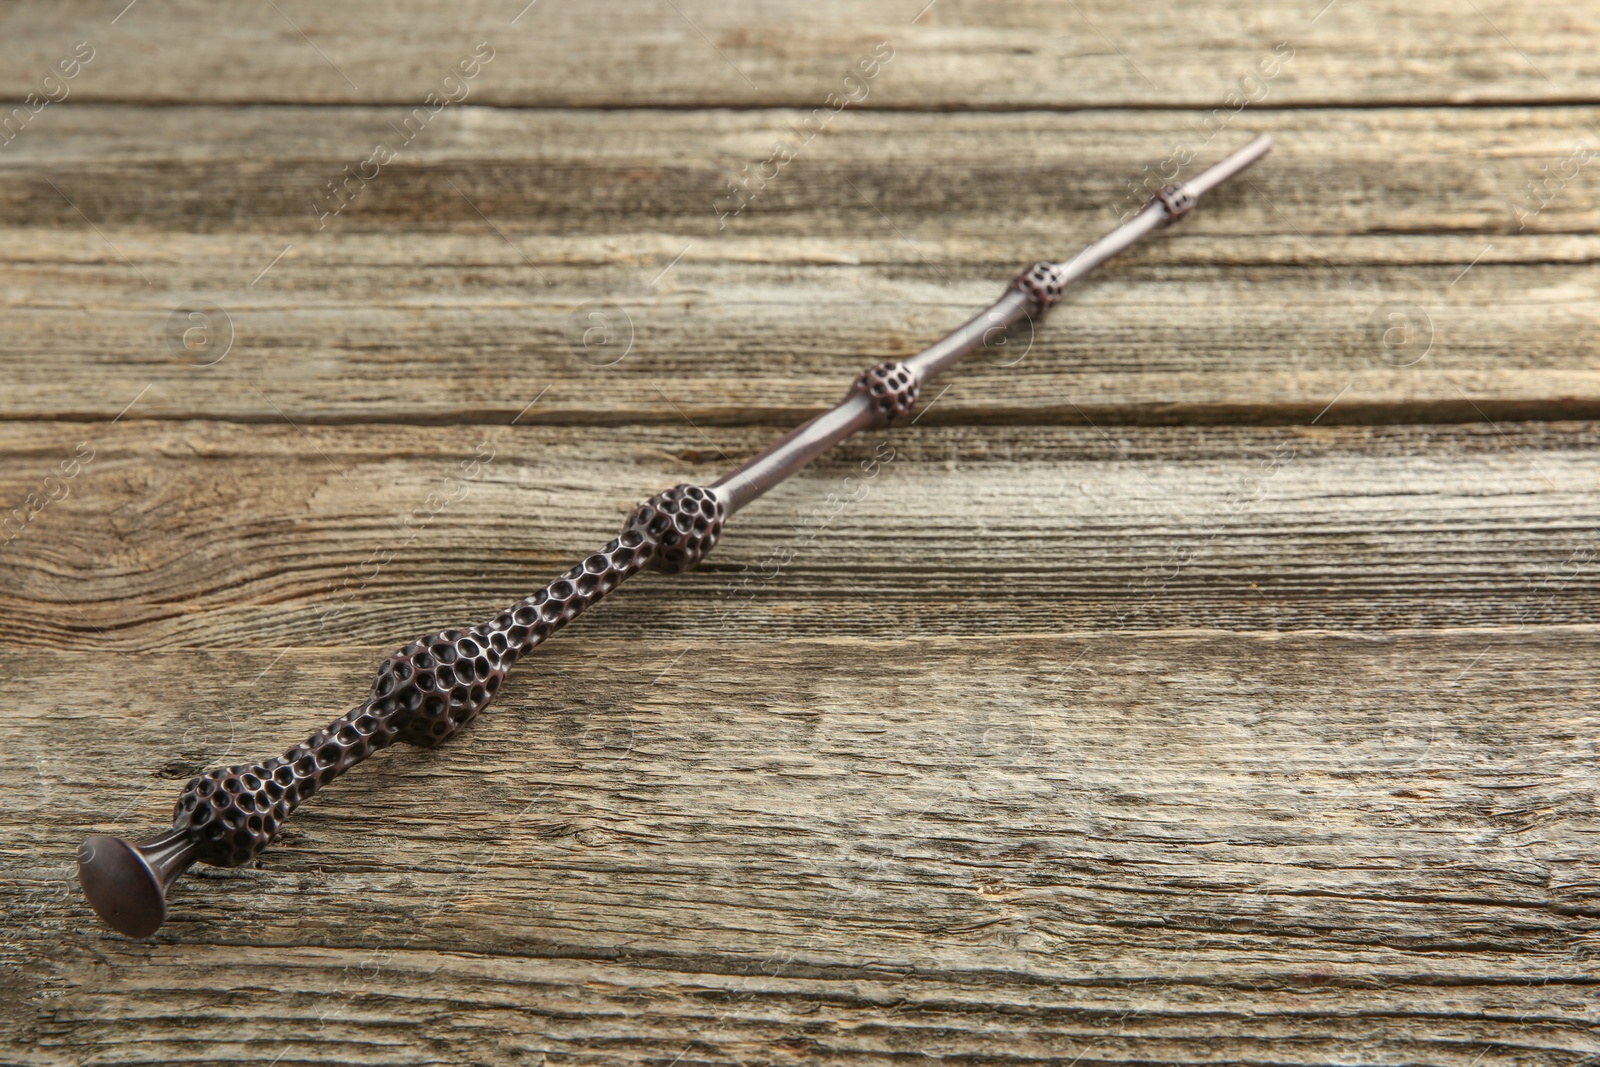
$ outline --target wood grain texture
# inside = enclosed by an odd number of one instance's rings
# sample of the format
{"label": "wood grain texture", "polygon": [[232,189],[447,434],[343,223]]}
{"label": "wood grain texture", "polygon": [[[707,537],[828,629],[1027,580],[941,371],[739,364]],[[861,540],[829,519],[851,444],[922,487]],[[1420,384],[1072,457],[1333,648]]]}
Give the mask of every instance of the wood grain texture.
{"label": "wood grain texture", "polygon": [[[1600,269],[1596,10],[1575,2],[901,3],[341,4],[69,3],[0,9],[0,510],[0,856],[0,1064],[1118,1064],[1593,1066],[1600,1058],[1596,636],[1600,636]],[[628,507],[669,484],[711,479],[837,398],[862,365],[911,353],[990,300],[1020,267],[1098,236],[1183,152],[1188,173],[1259,131],[1279,140],[1268,162],[1078,288],[1041,332],[928,388],[916,422],[851,442],[741,513],[700,571],[637,579],[519,667],[486,716],[445,749],[388,751],[301,810],[256,867],[195,870],[173,890],[171,922],[146,943],[107,933],[81,901],[70,859],[85,833],[151,834],[198,769],[278,753],[360,700],[381,657],[420,632],[488,617],[614,535]],[[96,49],[63,98],[18,122],[14,108],[80,40]],[[481,40],[495,49],[463,99],[420,121],[414,109]],[[894,50],[856,103],[806,132],[856,63],[883,43]],[[328,187],[400,137],[396,157],[333,200]],[[772,178],[753,181],[780,141],[798,150]],[[612,345],[583,344],[601,309]]]}
{"label": "wood grain texture", "polygon": [[[1541,627],[1537,632],[980,637],[699,644],[567,638],[544,648],[464,745],[388,753],[295,818],[293,833],[254,870],[201,874],[174,893],[174,918],[151,947],[101,936],[59,861],[39,865],[19,885],[20,938],[43,958],[21,974],[56,991],[39,1016],[39,1036],[170,1063],[227,1055],[369,1062],[474,1061],[558,1053],[593,1062],[748,1058],[834,1062],[911,1055],[1186,1062],[1207,1046],[1239,1057],[1440,1062],[1579,1063],[1592,1048],[1592,955],[1600,893],[1596,880],[1594,628]],[[318,720],[327,694],[378,658],[377,649],[152,653],[111,675],[86,653],[19,653],[37,687],[65,697],[23,703],[5,723],[5,773],[38,783],[13,797],[28,825],[12,846],[61,857],[88,828],[135,829],[158,821],[176,779],[234,752],[273,746]],[[168,759],[111,779],[94,769],[152,750]],[[274,1020],[245,1034],[228,1032],[240,1014]]]}
{"label": "wood grain texture", "polygon": [[[712,557],[691,575],[638,577],[581,623],[586,637],[744,641],[845,634],[882,637],[1166,628],[1259,631],[1592,624],[1600,621],[1596,567],[1600,446],[1593,424],[1477,425],[1443,428],[1291,428],[1097,432],[1093,429],[916,427],[850,444],[738,515]],[[126,650],[390,642],[490,617],[617,534],[623,515],[657,486],[702,480],[758,450],[771,433],[719,431],[704,441],[691,427],[627,431],[541,428],[293,428],[126,421],[114,427],[0,425],[12,454],[34,453],[29,474],[0,479],[4,498],[16,498],[85,440],[95,458],[0,556],[12,579],[1,595],[4,640],[13,647]],[[482,474],[467,478],[460,464],[476,460]]]}
{"label": "wood grain texture", "polygon": [[[20,363],[0,401],[3,417],[110,418],[138,394],[140,417],[508,423],[544,388],[533,422],[787,425],[831,405],[861,364],[911,354],[990,300],[1016,271],[1041,255],[1065,256],[1137,202],[1122,183],[1194,139],[1187,113],[926,116],[844,115],[721,231],[712,205],[739,165],[760,160],[795,117],[761,112],[687,114],[460,111],[415,156],[396,161],[320,229],[311,209],[319,185],[361,159],[390,113],[348,109],[126,109],[79,106],[58,118],[65,141],[19,138],[6,194],[13,222],[0,327],[36,358]],[[1123,423],[1307,422],[1321,412],[1333,423],[1592,417],[1600,410],[1600,359],[1591,340],[1600,317],[1600,203],[1584,172],[1532,215],[1523,188],[1596,127],[1595,109],[1403,110],[1268,113],[1235,120],[1281,137],[1272,164],[1083,285],[1046,331],[1016,339],[1018,350],[958,370],[930,420]],[[201,299],[225,309],[226,358],[195,357],[174,342],[178,310]],[[616,309],[612,349],[583,348],[584,309],[600,301]],[[1234,128],[1215,135],[1205,160],[1244,138]]]}
{"label": "wood grain texture", "polygon": [[27,81],[41,77],[81,39],[98,51],[72,85],[79,99],[152,103],[417,103],[484,39],[496,53],[473,87],[473,99],[499,106],[658,107],[818,106],[878,40],[892,43],[896,56],[867,97],[872,106],[919,109],[1218,106],[1280,41],[1295,47],[1294,63],[1274,79],[1268,99],[1276,106],[1534,102],[1593,103],[1600,66],[1600,15],[1588,5],[1547,0],[1478,0],[1462,6],[1401,0],[1271,0],[1250,4],[1188,3],[1173,10],[1107,2],[900,0],[808,4],[802,17],[784,1],[621,0],[599,21],[582,5],[473,0],[442,6],[416,0],[315,5],[305,0],[217,8],[200,0],[136,6],[112,23],[121,6],[74,0],[42,10],[29,5],[10,11],[0,61]]}

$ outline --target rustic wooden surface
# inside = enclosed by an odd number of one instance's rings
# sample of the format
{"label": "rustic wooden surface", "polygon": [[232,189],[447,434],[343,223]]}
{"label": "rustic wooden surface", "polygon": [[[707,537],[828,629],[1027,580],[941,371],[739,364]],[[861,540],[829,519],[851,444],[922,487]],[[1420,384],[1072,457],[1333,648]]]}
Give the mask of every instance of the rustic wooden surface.
{"label": "rustic wooden surface", "polygon": [[[95,57],[0,150],[1,504],[26,516],[0,551],[0,783],[5,799],[0,1061],[9,1064],[1148,1063],[1570,1065],[1600,1063],[1600,666],[1600,480],[1600,159],[1600,97],[1600,9],[1575,2],[960,3],[782,4],[206,4],[9,4],[0,15],[0,69],[13,107],[81,40]],[[421,631],[488,616],[610,536],[630,504],[675,481],[710,478],[835,398],[860,366],[915,351],[1042,254],[1064,255],[1117,220],[1133,178],[1189,143],[1209,159],[1263,130],[1281,142],[1264,166],[1084,285],[1023,353],[952,372],[915,424],[850,443],[741,514],[701,572],[636,580],[518,671],[486,717],[444,750],[385,752],[302,810],[256,868],[194,871],[174,890],[168,926],[143,943],[106,932],[78,897],[71,856],[86,832],[152,833],[196,769],[279,752],[356,701],[381,656]],[[319,225],[310,205],[486,39],[495,58],[344,211]],[[894,59],[725,227],[712,209],[730,179],[767,158],[881,41]],[[627,355],[576,342],[590,301],[608,301]],[[215,361],[173,340],[194,302],[211,302]],[[1237,113],[1213,111],[1285,43],[1293,53]]]}

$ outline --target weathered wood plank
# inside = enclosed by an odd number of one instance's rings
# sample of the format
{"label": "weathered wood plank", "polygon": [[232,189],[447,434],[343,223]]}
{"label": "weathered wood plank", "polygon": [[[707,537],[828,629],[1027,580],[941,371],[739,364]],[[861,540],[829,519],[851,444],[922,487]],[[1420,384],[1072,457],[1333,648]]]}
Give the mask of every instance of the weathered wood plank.
{"label": "weathered wood plank", "polygon": [[[115,945],[94,994],[80,993],[50,1008],[43,1030],[49,1055],[99,1055],[85,1062],[192,1062],[208,1060],[295,1063],[543,1062],[596,1063],[872,1063],[936,1057],[960,1063],[1141,1063],[1291,1062],[1309,1064],[1400,1062],[1472,1067],[1559,1067],[1584,1063],[1590,1043],[1582,984],[1536,987],[1490,975],[1477,982],[1431,982],[1409,970],[1346,982],[1334,959],[1319,970],[1272,976],[1255,972],[1218,990],[1203,977],[1154,968],[1090,980],[1037,984],[980,973],[945,982],[912,966],[885,965],[836,977],[783,975],[750,979],[665,964],[458,954],[426,948],[395,952],[376,967],[351,953],[313,948],[158,949],[137,960]],[[207,1009],[178,1017],[171,1004],[197,995],[181,968],[199,959],[207,976],[233,993],[200,995]],[[281,1021],[269,1035],[235,1023],[253,1007]],[[96,1012],[121,1012],[113,1023],[90,1029]]]}
{"label": "weathered wood plank", "polygon": [[[640,577],[582,621],[583,638],[748,639],[845,634],[864,636],[1213,628],[1255,630],[1511,627],[1600,621],[1595,562],[1600,455],[1594,424],[1477,425],[1453,427],[1116,430],[1042,427],[908,427],[851,445],[741,514],[703,569],[681,578]],[[770,430],[621,429],[237,426],[125,420],[114,426],[0,425],[0,499],[23,500],[84,443],[94,457],[0,554],[0,633],[13,647],[142,650],[177,647],[299,647],[356,641],[394,644],[448,624],[470,624],[515,601],[611,537],[633,503],[676,481],[705,480],[771,438]]]}
{"label": "weathered wood plank", "polygon": [[[1332,236],[1455,233],[1584,233],[1600,221],[1591,157],[1566,160],[1580,140],[1600,154],[1600,110],[1595,107],[1248,111],[1208,126],[1203,111],[1173,110],[943,114],[847,112],[807,140],[804,112],[785,109],[669,112],[500,109],[466,106],[442,112],[410,144],[395,148],[395,109],[362,107],[135,107],[82,105],[65,108],[39,136],[20,136],[1,153],[7,225],[89,226],[208,233],[263,231],[307,238],[354,232],[462,232],[496,237],[485,215],[519,238],[534,261],[559,264],[542,239],[622,233],[630,236],[893,237],[880,210],[918,244],[960,238],[993,242],[997,249],[1063,237],[1062,229],[1111,225],[1149,195],[1127,184],[1191,174],[1259,132],[1272,133],[1280,144],[1247,179],[1214,194],[1227,209],[1206,210],[1185,221],[1181,234]],[[779,140],[789,144],[794,158],[756,173]],[[748,177],[743,211],[726,195],[729,181]],[[379,141],[394,148],[394,159],[361,168]],[[1549,178],[1543,201],[1529,200],[1528,185]],[[254,256],[239,264],[249,282]]]}
{"label": "weathered wood plank", "polygon": [[[1065,255],[1114,221],[1123,179],[1166,152],[1182,113],[989,116],[853,115],[817,142],[720,234],[711,208],[725,168],[758,156],[787,120],[771,113],[615,114],[464,112],[414,159],[398,161],[320,232],[309,208],[314,187],[356,157],[384,112],[358,109],[211,109],[204,116],[215,142],[184,140],[189,111],[80,107],[62,116],[63,142],[34,138],[13,159],[0,328],[21,353],[0,400],[3,416],[110,419],[142,391],[136,415],[170,418],[509,422],[547,384],[535,421],[784,424],[821,409],[865,362],[911,353],[990,300],[1017,268],[1043,254]],[[1250,117],[1284,138],[1266,165],[1178,230],[1132,252],[1083,285],[1018,365],[965,367],[929,419],[1126,422],[1307,421],[1340,396],[1329,421],[1419,421],[1588,416],[1600,413],[1600,359],[1590,341],[1600,312],[1600,201],[1585,170],[1515,233],[1522,187],[1582,137],[1600,111],[1306,112]],[[194,299],[224,307],[233,346],[217,365],[174,340]],[[583,306],[612,302],[613,347],[585,349]]]}
{"label": "weathered wood plank", "polygon": [[[0,9],[0,96],[17,102],[81,39],[96,49],[62,101],[0,124],[0,522],[0,677],[11,700],[1,724],[0,1061],[42,1067],[71,1063],[1164,1063],[1587,1065],[1596,1061],[1596,839],[1597,433],[1600,410],[1597,11],[1574,3],[990,4],[631,4],[149,5],[69,3]],[[611,536],[625,507],[667,483],[711,477],[834,398],[864,362],[907,354],[986,301],[1022,263],[1070,251],[1111,224],[1176,152],[1209,159],[1261,129],[1280,149],[1193,219],[1087,283],[1027,351],[962,368],[916,424],[852,444],[741,515],[702,572],[639,579],[520,669],[486,717],[446,750],[387,752],[301,811],[259,867],[186,878],[162,936],[143,944],[106,933],[77,895],[70,856],[87,831],[150,832],[196,769],[281,750],[358,699],[377,659],[413,633],[486,615]],[[233,344],[214,365],[173,338],[195,300],[225,307]],[[855,105],[809,136],[804,123],[880,40],[894,49]],[[462,101],[420,118],[413,108],[484,38],[496,49]],[[631,318],[631,349],[583,349],[581,305],[608,299]],[[327,187],[394,138],[405,144],[337,215]],[[799,150],[775,176],[754,181],[781,140]]]}
{"label": "weathered wood plank", "polygon": [[46,983],[50,998],[11,1004],[10,1024],[40,1042],[35,1058],[191,1062],[231,1053],[279,1062],[469,1062],[547,1053],[630,1063],[780,1058],[836,1063],[917,1054],[1116,1063],[1276,1059],[1298,1062],[1577,1063],[1594,1052],[1592,970],[1583,953],[1600,917],[1593,776],[1600,677],[1590,655],[1594,627],[1346,637],[1326,635],[1147,635],[767,642],[562,640],[456,745],[386,753],[306,808],[258,869],[194,877],[173,895],[174,917],[150,947],[107,935],[73,896],[65,859],[87,829],[147,830],[193,767],[284,745],[322,720],[328,693],[381,649],[171,652],[103,661],[83,652],[7,652],[4,673],[29,679],[0,728],[0,773],[18,823],[5,844],[18,877],[0,888],[27,961],[12,983]]}
{"label": "weathered wood plank", "polygon": [[[830,93],[861,93],[844,80],[880,40],[893,48],[893,59],[867,84],[866,107],[937,109],[1114,106],[1223,106],[1230,93],[1274,106],[1594,101],[1593,83],[1600,74],[1600,17],[1590,5],[1560,0],[1477,0],[1468,7],[1443,2],[1279,0],[1248,4],[1188,4],[1176,10],[1108,2],[927,3],[923,0],[811,4],[801,13],[787,3],[621,2],[600,10],[580,5],[496,1],[314,4],[283,0],[274,7],[220,6],[193,1],[133,6],[76,3],[10,5],[0,44],[0,67],[17,73],[5,88],[18,100],[86,38],[97,53],[69,85],[72,100],[258,104],[266,102],[421,104],[428,93],[460,93],[442,82],[486,40],[494,56],[466,85],[471,100],[503,106],[820,106]],[[1263,68],[1282,44],[1293,59]]]}

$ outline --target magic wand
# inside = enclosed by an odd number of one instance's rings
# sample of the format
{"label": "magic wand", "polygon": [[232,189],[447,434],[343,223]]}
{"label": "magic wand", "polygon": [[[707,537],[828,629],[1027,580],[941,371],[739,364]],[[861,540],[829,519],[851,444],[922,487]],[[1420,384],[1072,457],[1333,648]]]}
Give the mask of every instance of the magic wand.
{"label": "magic wand", "polygon": [[1262,136],[1190,180],[1164,186],[1132,218],[1063,263],[1039,262],[1019,275],[996,302],[941,340],[906,360],[883,362],[861,373],[841,403],[789,433],[711,486],[680,485],[648,499],[628,516],[621,535],[537,592],[476,627],[427,634],[386,659],[365,701],[280,757],[206,772],[188,782],[179,794],[170,831],[136,844],[104,834],[87,837],[78,853],[80,883],[91,906],[110,927],[131,937],[149,936],[166,920],[166,890],[195,861],[230,868],[250,863],[268,847],[295,808],[369,755],[398,741],[432,749],[474,719],[498,692],[512,664],[643,568],[678,574],[697,565],[714,546],[730,516],[842,440],[861,429],[886,426],[912,409],[922,385],[967,355],[1002,340],[1006,331],[1024,321],[1039,322],[1060,300],[1067,286],[1150,233],[1184,217],[1207,191],[1256,162],[1272,148],[1271,137]]}

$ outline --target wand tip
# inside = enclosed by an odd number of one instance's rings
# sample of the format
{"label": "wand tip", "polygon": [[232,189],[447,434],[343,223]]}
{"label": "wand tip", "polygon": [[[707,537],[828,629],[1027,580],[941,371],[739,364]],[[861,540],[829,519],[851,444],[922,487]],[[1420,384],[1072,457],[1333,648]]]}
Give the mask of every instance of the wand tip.
{"label": "wand tip", "polygon": [[1187,182],[1186,190],[1196,198],[1242,171],[1262,158],[1274,147],[1274,140],[1270,135],[1262,134]]}

